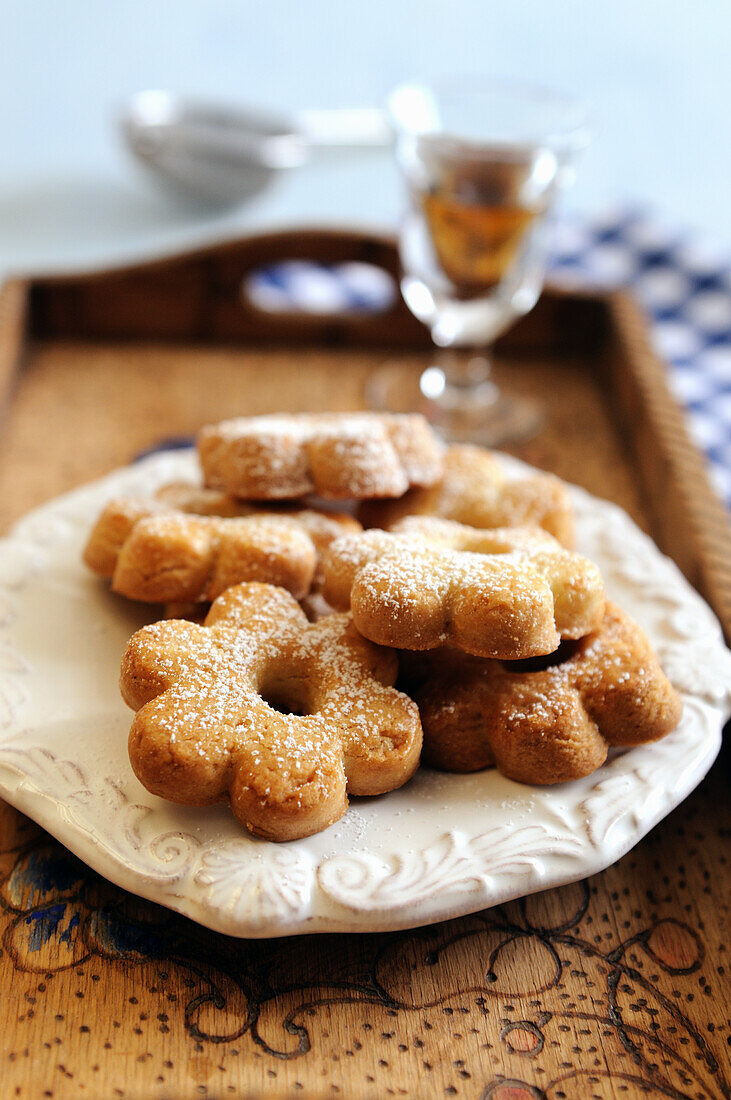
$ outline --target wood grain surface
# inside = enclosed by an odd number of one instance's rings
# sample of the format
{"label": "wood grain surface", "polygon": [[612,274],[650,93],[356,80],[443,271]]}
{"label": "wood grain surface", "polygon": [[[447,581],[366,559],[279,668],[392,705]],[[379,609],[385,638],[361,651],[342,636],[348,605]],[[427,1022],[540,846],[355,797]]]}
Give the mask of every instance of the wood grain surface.
{"label": "wood grain surface", "polygon": [[729,1096],[728,870],[723,847],[731,824],[718,768],[698,792],[617,865],[590,879],[469,917],[405,933],[300,937],[268,941],[231,941],[109,885],[9,807],[1,813],[0,904],[2,1019],[0,1074],[2,1097],[120,1097],[128,1100],[242,1097],[461,1097],[476,1100],[574,1100],[641,1097],[707,1100]]}
{"label": "wood grain surface", "polygon": [[[623,1100],[638,1096],[710,1100],[731,1095],[728,912],[729,799],[726,775],[720,762],[699,790],[614,867],[585,881],[461,919],[408,932],[378,935],[322,935],[270,941],[232,941],[109,885],[11,807],[0,805],[0,1097],[108,1098],[190,1100],[201,1097],[464,1097],[473,1100]],[[164,440],[190,436],[202,423],[232,413],[361,407],[364,380],[385,352],[366,348],[244,347],[64,339],[48,334],[26,346],[0,438],[0,526],[4,529],[29,507],[107,471]],[[617,349],[542,349],[540,355],[518,340],[497,364],[498,379],[516,391],[538,393],[546,402],[549,426],[543,437],[515,453],[620,503],[645,527],[656,531],[656,516],[607,381]],[[427,361],[424,350],[401,349],[416,371]],[[0,341],[0,359],[10,364],[13,349]],[[17,322],[20,302],[5,300]],[[686,540],[687,569],[697,562]]]}

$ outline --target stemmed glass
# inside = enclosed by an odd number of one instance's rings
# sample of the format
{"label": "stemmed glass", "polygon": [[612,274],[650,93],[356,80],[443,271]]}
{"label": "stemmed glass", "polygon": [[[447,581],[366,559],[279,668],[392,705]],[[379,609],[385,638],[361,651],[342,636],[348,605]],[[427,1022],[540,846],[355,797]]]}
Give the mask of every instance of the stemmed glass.
{"label": "stemmed glass", "polygon": [[558,193],[573,182],[577,153],[588,143],[589,133],[585,110],[571,97],[520,82],[463,78],[427,84],[400,84],[389,97],[388,108],[396,139],[396,158],[407,184],[409,204],[400,232],[401,290],[410,311],[428,326],[439,353],[420,376],[403,363],[386,363],[370,377],[366,395],[373,408],[400,411],[418,409],[448,438],[496,445],[533,436],[542,421],[540,406],[534,401],[504,394],[491,378],[488,350],[497,337],[534,306],[542,288],[546,259],[547,216]]}

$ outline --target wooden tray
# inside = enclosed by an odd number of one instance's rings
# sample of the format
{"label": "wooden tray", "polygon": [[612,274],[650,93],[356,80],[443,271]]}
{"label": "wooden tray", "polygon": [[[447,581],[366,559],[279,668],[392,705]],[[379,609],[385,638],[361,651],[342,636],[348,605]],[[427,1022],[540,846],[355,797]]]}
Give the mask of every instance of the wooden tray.
{"label": "wooden tray", "polygon": [[[729,1095],[723,856],[718,838],[725,797],[718,765],[699,791],[616,866],[588,881],[467,918],[414,932],[247,943],[227,940],[108,885],[10,807],[0,806],[0,1019],[0,1093],[4,1096],[194,1097],[457,1096],[502,1099],[633,1096],[716,1097]],[[397,298],[386,314],[343,317],[274,316],[256,311],[241,290],[246,274],[276,259],[371,262],[396,274],[396,251],[390,239],[342,233],[305,232],[256,238],[117,273],[7,284],[0,294],[0,374],[8,405],[0,449],[0,526],[67,488],[100,475],[167,437],[189,436],[204,422],[235,412],[360,407],[367,373],[391,353],[408,359],[416,371],[428,360],[428,339]],[[500,343],[497,380],[517,391],[539,393],[549,410],[546,434],[513,453],[619,503],[671,554],[731,631],[731,569],[727,520],[647,341],[643,320],[626,295],[584,296],[547,291],[536,309]]]}

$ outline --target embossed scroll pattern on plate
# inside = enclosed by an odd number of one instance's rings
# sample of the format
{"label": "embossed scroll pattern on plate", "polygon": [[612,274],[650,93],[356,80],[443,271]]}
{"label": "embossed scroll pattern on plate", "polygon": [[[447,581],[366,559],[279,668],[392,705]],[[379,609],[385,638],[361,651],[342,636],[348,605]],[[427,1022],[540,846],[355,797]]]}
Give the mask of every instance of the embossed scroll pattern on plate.
{"label": "embossed scroll pattern on plate", "polygon": [[[671,563],[619,508],[574,489],[580,550],[600,563],[611,595],[645,625],[672,680],[685,697],[683,724],[662,742],[615,755],[593,776],[558,788],[538,789],[512,784],[493,771],[476,776],[441,776],[423,771],[406,788],[382,799],[355,801],[343,822],[314,838],[280,847],[243,834],[223,808],[197,810],[175,807],[149,795],[131,774],[124,746],[127,716],[115,688],[119,654],[140,613],[109,594],[80,564],[79,551],[95,513],[112,494],[148,491],[157,484],[194,475],[194,461],[187,452],[156,456],[55,501],[28,516],[0,546],[4,580],[0,594],[0,792],[112,881],[229,934],[263,936],[307,931],[399,928],[472,911],[593,873],[618,858],[697,784],[716,754],[731,681],[731,662],[714,616]],[[55,662],[48,633],[48,618],[67,623]]]}

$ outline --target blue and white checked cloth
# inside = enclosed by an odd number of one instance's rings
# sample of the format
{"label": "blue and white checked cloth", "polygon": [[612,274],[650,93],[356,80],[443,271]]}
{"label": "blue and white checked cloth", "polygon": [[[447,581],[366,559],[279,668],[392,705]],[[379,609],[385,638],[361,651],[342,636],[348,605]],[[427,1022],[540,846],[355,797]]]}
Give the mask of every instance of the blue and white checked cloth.
{"label": "blue and white checked cloth", "polygon": [[687,410],[690,432],[709,461],[711,474],[722,497],[731,507],[731,260],[701,246],[691,235],[685,234],[640,211],[623,211],[589,221],[565,220],[557,224],[550,272],[555,282],[630,287],[650,319],[653,342],[659,355],[669,364],[669,381],[677,399]]}
{"label": "blue and white checked cloth", "polygon": [[[731,260],[702,247],[691,237],[642,211],[624,209],[592,219],[564,218],[556,224],[550,267],[552,281],[566,285],[625,286],[631,288],[651,319],[653,340],[658,353],[670,366],[670,383],[677,397],[687,410],[691,433],[709,460],[712,476],[723,498],[731,507]],[[277,265],[257,274],[249,289],[253,300],[265,309],[278,310],[296,308],[309,311],[366,310],[383,308],[395,291],[386,273],[364,264],[344,264],[333,268],[300,261]]]}

